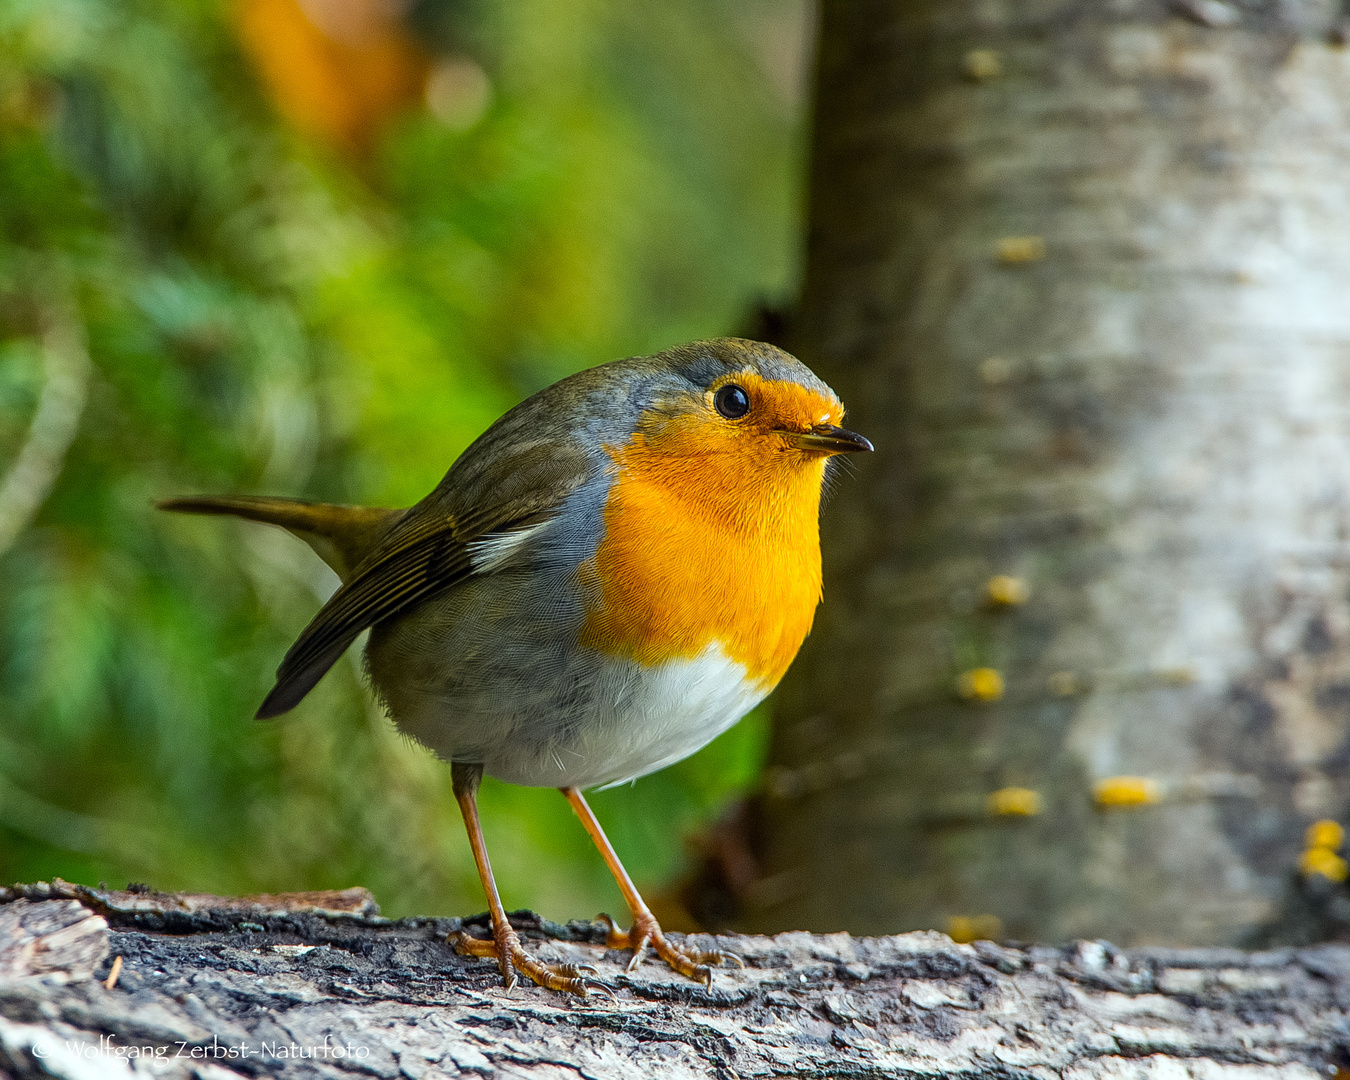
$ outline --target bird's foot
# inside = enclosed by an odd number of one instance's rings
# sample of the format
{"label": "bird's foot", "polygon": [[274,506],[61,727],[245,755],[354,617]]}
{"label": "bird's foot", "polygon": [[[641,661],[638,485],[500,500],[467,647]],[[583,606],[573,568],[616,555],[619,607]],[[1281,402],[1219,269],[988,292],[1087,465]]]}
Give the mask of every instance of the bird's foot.
{"label": "bird's foot", "polygon": [[596,979],[586,977],[586,973],[596,973],[590,965],[544,964],[522,948],[517,932],[507,924],[503,924],[503,928],[494,928],[494,939],[478,939],[463,931],[451,933],[446,940],[462,955],[496,959],[508,993],[517,985],[516,970],[522,972],[535,983],[547,989],[574,994],[584,998],[593,992],[606,994],[613,1000],[617,1000],[611,987]]}
{"label": "bird's foot", "polygon": [[711,987],[713,967],[729,963],[744,969],[744,961],[734,953],[719,951],[693,951],[674,945],[666,939],[655,917],[648,911],[635,915],[633,926],[627,931],[620,930],[609,915],[603,914],[597,917],[607,925],[606,945],[611,948],[632,949],[634,954],[626,969],[631,972],[641,964],[649,947],[676,972]]}

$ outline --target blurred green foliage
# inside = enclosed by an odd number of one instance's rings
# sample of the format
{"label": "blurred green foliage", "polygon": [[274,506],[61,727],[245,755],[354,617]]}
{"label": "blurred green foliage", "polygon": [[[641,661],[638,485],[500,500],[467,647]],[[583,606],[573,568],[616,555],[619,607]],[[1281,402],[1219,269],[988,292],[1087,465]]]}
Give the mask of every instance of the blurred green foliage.
{"label": "blurred green foliage", "polygon": [[[741,327],[754,303],[791,290],[796,250],[798,127],[789,93],[792,33],[804,17],[799,0],[675,0],[659,5],[537,0],[441,13],[491,77],[492,104],[469,130],[455,130],[421,110],[388,129],[371,159],[354,164],[293,134],[277,117],[234,35],[230,8],[217,0],[0,0],[0,477],[24,447],[44,388],[44,334],[86,339],[92,366],[79,428],[39,513],[0,555],[0,880],[148,881],[161,888],[234,892],[370,885],[391,914],[479,911],[483,905],[444,766],[400,738],[367,700],[353,652],[288,719],[264,725],[249,719],[284,651],[335,582],[302,544],[265,526],[156,514],[152,499],[196,492],[261,492],[390,505],[419,499],[475,435],[520,397],[579,367]],[[560,919],[623,906],[558,793],[488,785],[483,796],[486,829],[508,906],[534,905]],[[755,777],[765,738],[759,715],[683,764],[594,801],[639,883],[670,879],[681,863],[680,837]]]}

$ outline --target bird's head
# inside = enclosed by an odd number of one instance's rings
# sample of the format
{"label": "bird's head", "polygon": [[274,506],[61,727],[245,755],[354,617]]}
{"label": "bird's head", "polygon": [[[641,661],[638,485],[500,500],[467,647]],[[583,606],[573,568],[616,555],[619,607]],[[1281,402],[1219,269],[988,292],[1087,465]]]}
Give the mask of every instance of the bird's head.
{"label": "bird's head", "polygon": [[681,346],[637,362],[641,367],[629,369],[630,436],[620,444],[605,447],[622,474],[697,508],[704,519],[721,521],[743,533],[794,533],[814,543],[816,514],[828,460],[836,455],[873,449],[867,438],[842,428],[843,406],[833,391],[797,359],[771,345],[739,339],[718,339]]}
{"label": "bird's head", "polygon": [[633,440],[664,455],[701,457],[732,454],[768,470],[821,472],[825,459],[834,455],[874,449],[867,439],[840,426],[845,410],[835,393],[800,361],[772,345],[740,339],[715,339],[682,346],[650,358],[661,367],[661,377],[647,385]]}

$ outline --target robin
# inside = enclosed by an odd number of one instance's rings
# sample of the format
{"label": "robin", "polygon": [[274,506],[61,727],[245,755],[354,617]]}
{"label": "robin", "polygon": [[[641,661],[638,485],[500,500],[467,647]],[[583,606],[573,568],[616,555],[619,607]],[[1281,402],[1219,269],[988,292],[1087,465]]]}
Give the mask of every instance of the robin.
{"label": "robin", "polygon": [[680,974],[710,982],[712,965],[736,960],[727,953],[691,951],[666,939],[582,796],[583,789],[626,782],[684,759],[735,723],[777,686],[810,629],[822,589],[818,513],[827,464],[834,455],[873,449],[867,439],[839,426],[844,410],[835,393],[799,361],[770,344],[719,338],[598,366],[564,379],[512,408],[469,447],[427,498],[407,509],[367,508],[248,496],[181,498],[159,504],[166,510],[236,516],[281,526],[309,544],[338,574],[342,583],[286,654],[257,717],[273,718],[293,709],[363,630],[370,629],[365,659],[370,684],[396,725],[447,761],[491,914],[492,940],[458,935],[460,951],[495,958],[509,988],[520,971],[542,987],[584,995],[603,986],[567,965],[546,965],[524,950],[500,902],[479,822],[475,795],[484,772],[509,783],[560,788],[605,859],[633,914],[631,931],[610,930],[610,946],[634,949],[630,971],[650,948]]}

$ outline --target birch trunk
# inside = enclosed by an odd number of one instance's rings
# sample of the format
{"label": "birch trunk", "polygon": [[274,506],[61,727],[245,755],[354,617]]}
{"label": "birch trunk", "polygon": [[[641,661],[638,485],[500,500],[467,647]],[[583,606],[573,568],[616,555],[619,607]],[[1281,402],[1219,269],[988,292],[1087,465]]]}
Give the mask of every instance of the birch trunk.
{"label": "birch trunk", "polygon": [[[1347,817],[1350,771],[1350,55],[1329,37],[1338,13],[1330,2],[1227,3],[826,0],[823,14],[806,288],[794,348],[843,395],[854,427],[879,447],[825,510],[826,598],[813,635],[777,699],[775,744],[762,807],[767,839],[760,880],[748,890],[750,926],[878,933],[931,927],[1042,941],[1104,936],[1121,943],[1209,944],[1317,938],[1350,926],[1333,843],[1307,887],[1297,871],[1310,822]],[[1030,591],[1024,604],[992,604],[988,582],[1009,575]]]}

